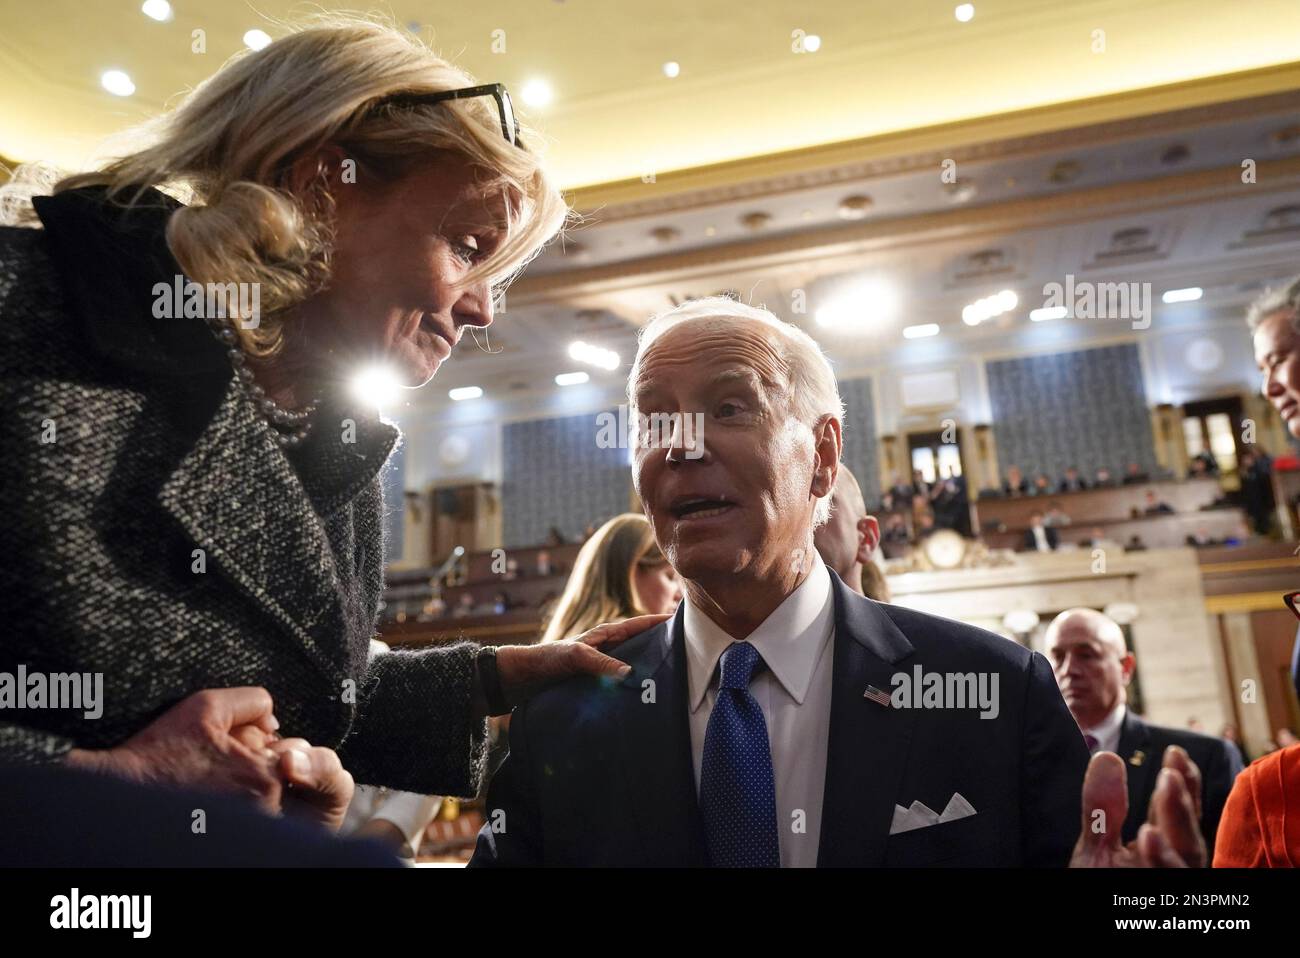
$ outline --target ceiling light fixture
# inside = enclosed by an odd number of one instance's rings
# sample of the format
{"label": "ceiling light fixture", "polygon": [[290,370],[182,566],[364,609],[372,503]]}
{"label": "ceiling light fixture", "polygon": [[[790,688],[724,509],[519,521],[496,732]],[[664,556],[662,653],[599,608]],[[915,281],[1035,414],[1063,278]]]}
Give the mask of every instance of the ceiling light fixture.
{"label": "ceiling light fixture", "polygon": [[246,46],[255,51],[263,49],[272,42],[272,38],[265,32],[259,29],[251,29],[244,34],[242,39]]}
{"label": "ceiling light fixture", "polygon": [[555,376],[555,381],[558,386],[566,386],[583,384],[588,382],[590,377],[587,372],[577,372],[563,373]]}
{"label": "ceiling light fixture", "polygon": [[1064,306],[1038,308],[1030,311],[1029,315],[1030,321],[1037,322],[1049,321],[1066,318],[1069,314],[1069,309]]}
{"label": "ceiling light fixture", "polygon": [[522,100],[530,107],[539,108],[547,106],[553,100],[553,91],[547,82],[541,79],[533,79],[524,84],[521,93]]}
{"label": "ceiling light fixture", "polygon": [[898,308],[898,295],[893,285],[882,279],[868,279],[852,285],[817,309],[815,313],[815,321],[821,327],[843,331],[866,332],[891,322],[895,319]]}
{"label": "ceiling light fixture", "polygon": [[940,328],[938,324],[931,323],[905,327],[903,330],[903,336],[907,339],[913,339],[931,337],[936,335],[940,332]]}
{"label": "ceiling light fixture", "polygon": [[957,6],[954,11],[955,18],[960,22],[970,22],[973,18],[975,14],[975,8],[973,4],[969,3],[964,3]]}
{"label": "ceiling light fixture", "polygon": [[114,95],[122,97],[132,96],[136,89],[135,85],[127,73],[120,70],[108,70],[101,75],[101,86],[108,92]]}
{"label": "ceiling light fixture", "polygon": [[477,386],[469,386],[450,389],[448,395],[454,401],[462,401],[480,398],[483,394],[482,388]]}
{"label": "ceiling light fixture", "polygon": [[1202,298],[1203,292],[1202,288],[1196,287],[1176,289],[1165,291],[1162,296],[1162,302],[1166,304],[1170,304],[1196,301]]}
{"label": "ceiling light fixture", "polygon": [[569,347],[569,356],[574,360],[608,370],[617,369],[620,364],[620,356],[615,352],[588,344],[582,341],[576,341]]}
{"label": "ceiling light fixture", "polygon": [[962,311],[962,321],[970,326],[976,326],[985,321],[1015,309],[1018,304],[1018,297],[1012,290],[1003,290],[998,293],[978,300],[964,307]]}
{"label": "ceiling light fixture", "polygon": [[680,64],[675,61],[669,61],[664,63],[662,68],[664,75],[668,78],[676,78],[680,73]]}
{"label": "ceiling light fixture", "polygon": [[170,3],[165,0],[145,0],[141,8],[142,13],[153,20],[160,22],[165,22],[172,19],[173,13]]}

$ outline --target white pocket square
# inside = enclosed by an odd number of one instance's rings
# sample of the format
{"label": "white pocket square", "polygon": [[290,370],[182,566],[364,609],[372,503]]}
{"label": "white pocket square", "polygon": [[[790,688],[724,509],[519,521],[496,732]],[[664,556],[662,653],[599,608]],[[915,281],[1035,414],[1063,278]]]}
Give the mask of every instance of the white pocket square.
{"label": "white pocket square", "polygon": [[918,800],[913,802],[908,809],[896,804],[889,834],[892,835],[953,821],[978,814],[972,805],[958,793],[954,793],[941,815],[936,813]]}

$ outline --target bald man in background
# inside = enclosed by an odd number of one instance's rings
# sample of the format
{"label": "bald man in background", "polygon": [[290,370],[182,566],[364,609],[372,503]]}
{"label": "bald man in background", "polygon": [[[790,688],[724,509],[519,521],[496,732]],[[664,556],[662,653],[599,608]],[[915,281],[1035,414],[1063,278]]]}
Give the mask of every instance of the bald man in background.
{"label": "bald man in background", "polygon": [[1237,747],[1225,740],[1187,731],[1148,724],[1126,707],[1126,691],[1134,673],[1136,658],[1127,648],[1122,629],[1114,620],[1090,608],[1074,608],[1061,613],[1052,621],[1045,634],[1046,651],[1066,703],[1079,726],[1092,753],[1109,750],[1124,760],[1127,773],[1128,807],[1121,840],[1131,843],[1147,815],[1166,747],[1179,745],[1201,771],[1201,826],[1211,857],[1217,825],[1233,781],[1244,765]]}
{"label": "bald man in background", "polygon": [[833,494],[830,518],[814,531],[814,543],[825,564],[838,575],[849,588],[868,598],[883,602],[892,601],[887,581],[873,557],[880,542],[880,528],[877,519],[869,514],[858,481],[841,461]]}

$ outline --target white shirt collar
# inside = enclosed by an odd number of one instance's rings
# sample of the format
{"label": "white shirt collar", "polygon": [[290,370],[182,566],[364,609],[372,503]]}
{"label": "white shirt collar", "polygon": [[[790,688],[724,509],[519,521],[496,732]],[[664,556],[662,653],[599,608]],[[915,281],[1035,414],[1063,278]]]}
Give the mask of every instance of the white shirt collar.
{"label": "white shirt collar", "polygon": [[[795,701],[802,705],[816,667],[834,628],[834,612],[830,575],[818,553],[813,550],[814,564],[806,579],[746,638],[760,653],[767,667]],[[691,711],[696,711],[703,702],[721,655],[735,640],[686,597],[683,624],[686,645]]]}
{"label": "white shirt collar", "polygon": [[1121,729],[1126,713],[1125,703],[1120,701],[1104,719],[1093,728],[1084,730],[1084,734],[1091,735],[1098,741],[1098,750],[1117,751]]}

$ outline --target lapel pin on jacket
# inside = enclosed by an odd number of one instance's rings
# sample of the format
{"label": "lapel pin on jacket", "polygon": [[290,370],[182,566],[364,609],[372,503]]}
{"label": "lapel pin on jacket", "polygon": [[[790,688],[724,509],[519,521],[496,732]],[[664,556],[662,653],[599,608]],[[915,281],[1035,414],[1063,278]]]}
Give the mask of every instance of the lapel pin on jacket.
{"label": "lapel pin on jacket", "polygon": [[1145,757],[1145,753],[1141,750],[1136,750],[1129,760],[1129,763],[1134,766],[1140,766],[1143,764]]}
{"label": "lapel pin on jacket", "polygon": [[864,693],[864,697],[885,707],[891,707],[891,698],[889,694],[880,690],[873,686],[868,685]]}

